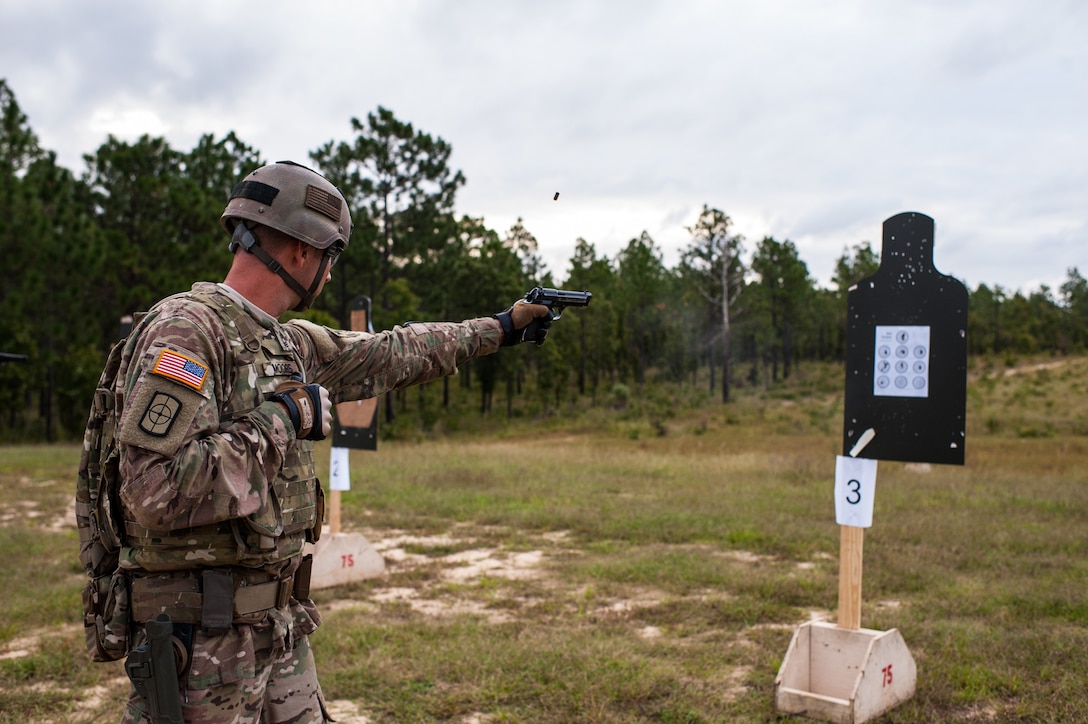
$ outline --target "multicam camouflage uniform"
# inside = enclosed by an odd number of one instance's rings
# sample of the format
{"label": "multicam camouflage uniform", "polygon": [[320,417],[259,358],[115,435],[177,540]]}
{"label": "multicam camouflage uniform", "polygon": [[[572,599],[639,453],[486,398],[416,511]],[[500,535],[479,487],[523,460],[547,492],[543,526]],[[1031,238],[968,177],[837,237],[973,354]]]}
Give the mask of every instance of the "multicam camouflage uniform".
{"label": "multicam camouflage uniform", "polygon": [[[294,586],[304,544],[320,535],[324,501],[314,472],[312,442],[299,440],[284,406],[266,398],[293,374],[326,387],[334,403],[376,396],[384,392],[452,374],[468,359],[498,351],[504,336],[498,321],[489,317],[458,323],[411,324],[378,334],[332,330],[299,320],[282,324],[221,284],[198,283],[187,293],[163,300],[141,322],[127,343],[115,397],[123,401],[118,438],[122,445],[120,472],[125,539],[120,566],[129,572],[133,617],[138,626],[165,611],[175,623],[193,625],[192,651],[180,682],[185,719],[191,722],[318,722],[327,720],[307,637],[321,622],[314,604]],[[202,578],[208,570],[232,575],[233,609],[229,626],[208,628],[203,619]],[[145,703],[133,690],[122,722],[139,722]]]}

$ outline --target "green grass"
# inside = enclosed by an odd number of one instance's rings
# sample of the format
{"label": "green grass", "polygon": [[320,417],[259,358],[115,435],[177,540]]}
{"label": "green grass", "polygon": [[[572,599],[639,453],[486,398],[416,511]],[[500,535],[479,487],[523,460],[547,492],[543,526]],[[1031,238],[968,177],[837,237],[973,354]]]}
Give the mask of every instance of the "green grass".
{"label": "green grass", "polygon": [[[843,413],[834,368],[802,367],[792,383],[767,390],[742,387],[728,408],[698,393],[661,386],[641,395],[629,392],[627,408],[570,409],[541,421],[526,417],[465,420],[472,433],[403,435],[381,443],[378,453],[351,452],[353,490],[343,495],[345,529],[362,530],[373,542],[409,535],[383,577],[315,593],[326,620],[312,639],[326,698],[351,701],[374,722],[740,722],[792,721],[775,713],[773,683],[794,629],[814,615],[834,620],[838,590],[838,534],[831,495]],[[924,469],[893,462],[880,463],[873,528],[866,531],[862,623],[867,628],[900,630],[919,668],[916,695],[880,719],[885,722],[982,721],[1087,722],[1088,572],[1088,424],[1083,410],[1088,388],[1088,358],[1023,360],[1014,375],[994,360],[972,361],[966,466]],[[0,721],[116,721],[128,687],[119,664],[90,664],[84,651],[79,599],[82,581],[74,529],[62,525],[74,482],[79,446],[0,447],[0,572],[6,612],[0,635]],[[524,574],[513,578],[498,567],[470,576],[453,576],[476,553]],[[327,446],[320,446],[317,459],[327,468]]]}

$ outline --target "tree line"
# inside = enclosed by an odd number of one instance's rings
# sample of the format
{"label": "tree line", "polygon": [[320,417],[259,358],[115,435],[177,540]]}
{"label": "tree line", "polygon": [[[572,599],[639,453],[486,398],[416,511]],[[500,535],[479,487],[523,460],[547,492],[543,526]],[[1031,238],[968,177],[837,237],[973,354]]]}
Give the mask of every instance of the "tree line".
{"label": "tree line", "polygon": [[[483,219],[454,213],[456,195],[467,179],[449,164],[452,145],[379,107],[363,119],[351,118],[351,140],[330,140],[310,151],[309,163],[341,188],[351,207],[355,230],[330,284],[307,318],[341,327],[354,298],[363,293],[373,300],[373,325],[380,330],[410,320],[457,320],[500,311],[534,285],[593,291],[593,303],[553,326],[546,346],[473,360],[460,381],[477,391],[480,411],[491,413],[497,390],[505,386],[507,405],[516,394],[536,395],[545,409],[575,396],[593,399],[617,383],[640,385],[657,379],[705,385],[727,403],[734,385],[776,383],[804,360],[843,360],[847,289],[879,267],[879,254],[865,241],[843,250],[829,288],[818,285],[792,242],[767,236],[753,243],[735,230],[728,213],[705,204],[674,267],[665,266],[661,247],[644,231],[612,257],[601,254],[591,241],[579,237],[563,277],[546,268],[533,235],[521,222],[499,233]],[[130,143],[111,136],[89,155],[79,176],[58,164],[56,153],[41,146],[8,84],[0,78],[0,326],[0,352],[27,358],[0,361],[0,439],[50,440],[80,436],[91,396],[109,346],[121,336],[121,319],[199,280],[220,280],[227,269],[227,237],[217,222],[230,192],[242,175],[268,161],[235,134],[202,136],[191,150],[174,149],[162,138],[144,136]],[[1026,293],[981,284],[970,292],[968,347],[973,354],[1071,353],[1088,346],[1088,283],[1075,267],[1057,291],[1045,287]]]}

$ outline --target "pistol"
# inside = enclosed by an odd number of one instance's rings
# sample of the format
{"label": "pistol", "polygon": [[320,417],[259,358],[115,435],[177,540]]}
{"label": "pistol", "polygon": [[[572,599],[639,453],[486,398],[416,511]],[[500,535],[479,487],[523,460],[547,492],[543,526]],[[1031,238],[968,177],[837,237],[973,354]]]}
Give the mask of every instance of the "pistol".
{"label": "pistol", "polygon": [[535,319],[523,330],[522,339],[535,342],[538,346],[543,343],[552,321],[560,319],[565,308],[570,306],[587,307],[592,298],[592,293],[585,291],[574,291],[540,287],[535,287],[526,294],[524,299],[527,303],[545,305],[549,310],[549,317]]}
{"label": "pistol", "polygon": [[526,302],[533,304],[542,304],[551,310],[551,321],[556,320],[560,318],[564,309],[569,306],[582,307],[588,306],[593,296],[591,292],[563,290],[551,288],[535,287],[526,294],[524,298]]}

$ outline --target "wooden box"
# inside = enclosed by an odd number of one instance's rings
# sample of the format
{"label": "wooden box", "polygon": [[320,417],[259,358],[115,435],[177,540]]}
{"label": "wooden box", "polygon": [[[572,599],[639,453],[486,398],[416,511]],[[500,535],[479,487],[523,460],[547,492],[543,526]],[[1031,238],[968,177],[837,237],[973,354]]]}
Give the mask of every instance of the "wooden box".
{"label": "wooden box", "polygon": [[777,711],[843,724],[860,724],[880,715],[911,698],[914,694],[917,675],[915,663],[898,630],[845,629],[831,623],[811,622],[801,625],[794,635],[775,681],[775,703]]}

